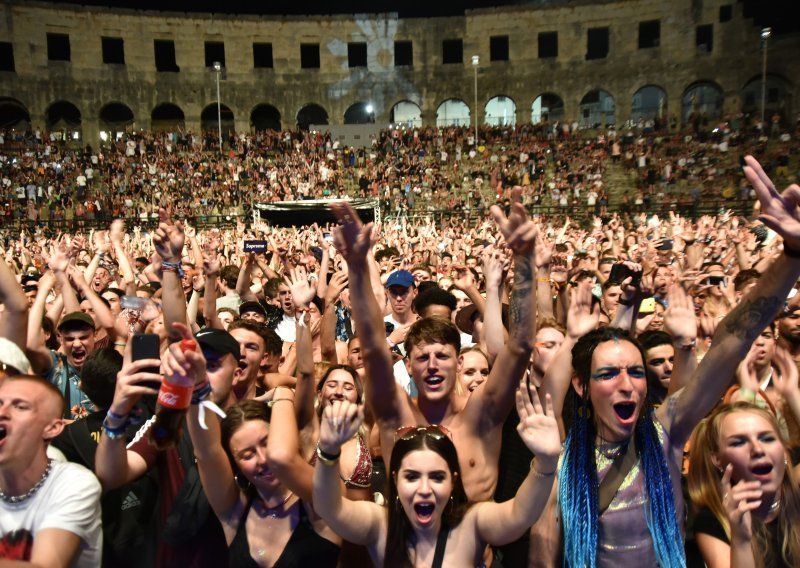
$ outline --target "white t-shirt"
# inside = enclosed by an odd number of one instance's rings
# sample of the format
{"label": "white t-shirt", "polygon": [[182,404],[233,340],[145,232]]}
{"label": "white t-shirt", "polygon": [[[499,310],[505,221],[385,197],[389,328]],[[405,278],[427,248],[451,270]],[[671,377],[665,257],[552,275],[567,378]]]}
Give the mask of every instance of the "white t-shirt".
{"label": "white t-shirt", "polygon": [[[91,471],[77,464],[53,461],[51,472],[43,485],[32,497],[21,503],[13,504],[0,501],[0,549],[17,550],[29,556],[37,534],[42,530],[54,528],[68,531],[80,537],[79,553],[71,566],[75,568],[95,568],[101,565],[102,551],[102,533],[100,500],[101,494],[100,483]],[[19,543],[30,538],[30,544],[22,547]],[[13,541],[18,542],[16,546],[10,546]]]}

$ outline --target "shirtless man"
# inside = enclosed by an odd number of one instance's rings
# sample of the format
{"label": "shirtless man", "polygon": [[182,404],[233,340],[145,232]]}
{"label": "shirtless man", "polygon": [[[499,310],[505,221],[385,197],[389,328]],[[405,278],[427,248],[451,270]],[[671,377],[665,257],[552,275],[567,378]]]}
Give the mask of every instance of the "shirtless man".
{"label": "shirtless man", "polygon": [[533,282],[533,249],[537,234],[536,226],[526,216],[521,203],[520,190],[514,189],[515,204],[508,218],[496,207],[491,211],[505,240],[514,252],[515,282],[509,310],[511,327],[509,339],[498,356],[487,381],[476,389],[461,409],[453,388],[457,379],[460,333],[450,320],[439,318],[423,318],[411,326],[405,341],[408,370],[419,392],[417,400],[409,397],[394,381],[391,353],[386,342],[381,311],[371,291],[366,257],[371,248],[371,225],[363,226],[354,210],[348,204],[337,204],[331,207],[342,224],[335,232],[335,244],[347,261],[352,295],[362,301],[353,303],[353,317],[359,330],[367,380],[365,387],[366,400],[380,428],[382,456],[391,456],[396,428],[419,424],[440,424],[450,431],[459,455],[464,487],[471,502],[492,499],[497,479],[502,425],[514,403],[514,393],[532,353],[535,321],[535,290]]}

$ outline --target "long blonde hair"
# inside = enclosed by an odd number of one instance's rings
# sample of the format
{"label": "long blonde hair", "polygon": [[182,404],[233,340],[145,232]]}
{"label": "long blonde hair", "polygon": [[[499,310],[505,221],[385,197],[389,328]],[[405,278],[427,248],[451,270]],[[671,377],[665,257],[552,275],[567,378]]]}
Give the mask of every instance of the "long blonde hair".
{"label": "long blonde hair", "polygon": [[[735,402],[721,405],[699,424],[693,433],[689,460],[688,489],[691,500],[696,509],[708,507],[725,530],[726,534],[730,540],[730,528],[722,501],[720,481],[721,475],[711,458],[719,452],[720,427],[725,417],[736,412],[747,412],[759,415],[769,423],[784,448],[784,453],[787,464],[781,485],[780,510],[778,520],[779,533],[783,536],[780,553],[784,563],[791,566],[800,566],[800,489],[793,473],[787,449],[787,443],[779,427],[775,415],[768,410],[746,402]],[[752,544],[756,565],[760,568],[769,564],[776,551],[771,551],[769,534],[765,523],[754,515],[752,519],[753,535]]]}

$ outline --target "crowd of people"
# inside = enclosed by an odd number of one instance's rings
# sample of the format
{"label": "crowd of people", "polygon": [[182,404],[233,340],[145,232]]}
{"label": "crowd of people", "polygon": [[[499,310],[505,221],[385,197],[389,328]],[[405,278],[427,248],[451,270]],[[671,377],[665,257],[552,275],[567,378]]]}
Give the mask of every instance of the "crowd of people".
{"label": "crowd of people", "polygon": [[[346,197],[365,197],[379,200],[386,214],[457,211],[482,216],[507,187],[525,186],[524,203],[535,210],[557,213],[579,210],[587,213],[676,211],[689,214],[697,205],[732,201],[744,207],[755,199],[738,174],[744,154],[757,155],[768,172],[786,178],[791,156],[797,153],[796,125],[787,125],[770,139],[756,129],[745,128],[740,118],[732,117],[681,130],[644,124],[589,134],[565,124],[482,127],[476,146],[473,131],[463,127],[433,128],[397,128],[382,130],[366,148],[351,148],[325,133],[302,131],[231,133],[220,152],[215,137],[204,137],[178,128],[171,132],[131,132],[94,148],[64,141],[58,134],[36,130],[25,133],[0,131],[0,213],[8,224],[74,229],[105,226],[117,217],[141,223],[155,222],[160,206],[171,206],[177,218],[190,218],[198,226],[215,225],[251,216],[255,203]],[[630,183],[623,195],[616,196],[605,175],[610,161],[624,168]]]}
{"label": "crowd of people", "polygon": [[[342,148],[323,133],[270,133],[230,136],[224,156],[188,133],[133,135],[101,150],[69,148],[41,133],[3,136],[0,190],[7,201],[0,266],[0,560],[22,560],[41,566],[508,566],[800,566],[800,193],[791,164],[798,147],[792,135],[768,139],[724,125],[712,133],[645,131],[585,135],[547,126],[483,129],[479,147],[464,128],[385,130],[364,150]],[[328,199],[336,223],[284,228],[251,219],[253,202]],[[380,198],[386,211],[470,210],[472,217],[401,216],[365,224],[346,197]],[[611,208],[605,170],[615,161],[635,178],[638,191]],[[694,216],[692,205],[715,197],[749,203],[746,208]],[[589,208],[580,223],[572,214],[579,203]]]}

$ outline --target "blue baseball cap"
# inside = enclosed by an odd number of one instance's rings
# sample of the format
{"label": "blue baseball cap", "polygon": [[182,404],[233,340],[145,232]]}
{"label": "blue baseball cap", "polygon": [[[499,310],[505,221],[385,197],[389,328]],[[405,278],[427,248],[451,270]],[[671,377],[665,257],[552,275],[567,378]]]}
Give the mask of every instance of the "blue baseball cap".
{"label": "blue baseball cap", "polygon": [[386,289],[392,286],[400,286],[406,288],[415,287],[415,281],[413,276],[408,270],[397,270],[389,275],[385,285]]}

